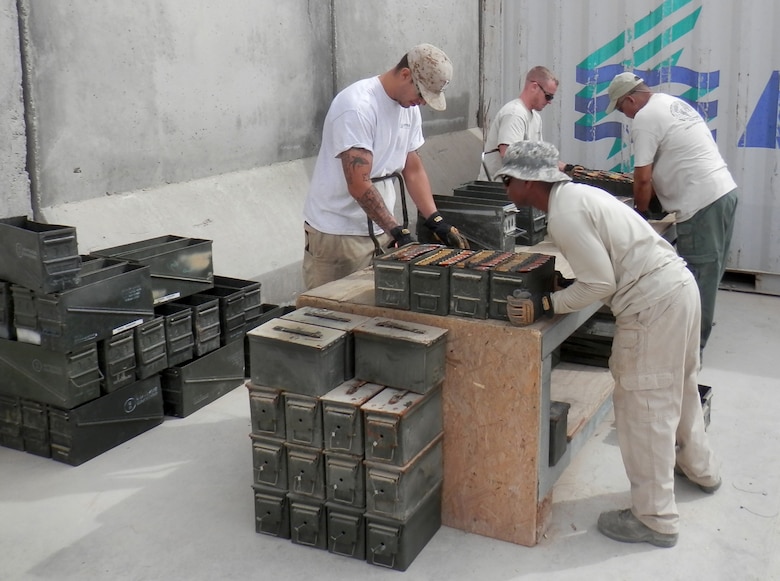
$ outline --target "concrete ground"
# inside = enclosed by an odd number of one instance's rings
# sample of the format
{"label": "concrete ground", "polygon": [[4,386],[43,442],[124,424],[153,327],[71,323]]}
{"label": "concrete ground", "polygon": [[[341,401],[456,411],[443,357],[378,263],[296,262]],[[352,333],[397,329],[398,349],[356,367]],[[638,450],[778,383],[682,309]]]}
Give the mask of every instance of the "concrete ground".
{"label": "concrete ground", "polygon": [[619,543],[602,536],[594,526],[600,511],[628,506],[628,485],[618,450],[612,418],[608,416],[555,485],[552,524],[541,544],[531,549],[442,527],[404,574],[255,533],[247,389],[240,387],[184,420],[169,418],[161,425],[76,468],[6,448],[0,448],[0,580],[88,580],[127,581],[252,579],[265,580],[382,580],[449,581],[576,580],[780,580],[780,513],[778,444],[780,408],[780,297],[720,290],[714,333],[707,350],[700,383],[713,386],[711,440],[723,463],[723,487],[713,496],[706,495],[684,480],[675,484],[682,523],[678,545],[670,549]]}

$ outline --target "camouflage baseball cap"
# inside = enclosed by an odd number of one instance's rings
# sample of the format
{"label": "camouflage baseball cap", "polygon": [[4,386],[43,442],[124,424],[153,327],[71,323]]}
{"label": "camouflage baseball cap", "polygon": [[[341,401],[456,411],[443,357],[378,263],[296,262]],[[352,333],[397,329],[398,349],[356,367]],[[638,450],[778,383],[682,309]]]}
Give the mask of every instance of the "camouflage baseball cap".
{"label": "camouflage baseball cap", "polygon": [[501,169],[497,172],[498,176],[506,175],[520,180],[537,181],[552,183],[571,180],[570,176],[558,170],[559,152],[555,146],[549,143],[538,141],[520,141],[512,144],[506,149]]}
{"label": "camouflage baseball cap", "polygon": [[444,94],[445,89],[452,79],[453,69],[451,61],[441,49],[429,44],[420,44],[411,49],[407,55],[408,62],[412,77],[421,95],[429,106],[436,110],[441,111],[446,110],[446,100]]}

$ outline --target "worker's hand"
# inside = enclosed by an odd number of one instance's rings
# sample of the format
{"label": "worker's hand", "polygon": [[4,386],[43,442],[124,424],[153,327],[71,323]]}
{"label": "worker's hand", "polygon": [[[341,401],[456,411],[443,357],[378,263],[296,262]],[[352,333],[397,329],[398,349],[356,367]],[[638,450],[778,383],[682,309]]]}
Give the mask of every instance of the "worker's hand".
{"label": "worker's hand", "polygon": [[389,244],[388,248],[395,248],[407,245],[415,242],[408,228],[399,225],[390,230],[390,234],[394,240]]}
{"label": "worker's hand", "polygon": [[438,211],[432,214],[425,220],[424,225],[433,232],[435,238],[442,243],[448,246],[461,249],[469,249],[469,244],[466,238],[453,226],[447,223]]}
{"label": "worker's hand", "polygon": [[561,272],[556,270],[553,281],[553,291],[555,292],[561,290],[570,286],[575,282],[575,279],[570,279],[563,276]]}
{"label": "worker's hand", "polygon": [[512,295],[507,295],[507,313],[510,323],[517,326],[526,326],[531,324],[542,315],[552,316],[553,312],[552,303],[550,299],[550,293],[536,295],[524,290],[515,290]]}

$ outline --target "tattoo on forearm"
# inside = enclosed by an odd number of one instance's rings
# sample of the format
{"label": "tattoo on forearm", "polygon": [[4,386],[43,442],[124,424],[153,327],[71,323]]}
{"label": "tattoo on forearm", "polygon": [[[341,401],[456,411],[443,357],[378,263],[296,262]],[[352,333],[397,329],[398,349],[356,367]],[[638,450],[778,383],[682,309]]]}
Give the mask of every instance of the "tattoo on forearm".
{"label": "tattoo on forearm", "polygon": [[388,230],[395,226],[395,221],[392,215],[388,210],[379,192],[373,184],[368,189],[357,197],[356,200],[370,218],[383,229]]}
{"label": "tattoo on forearm", "polygon": [[[388,210],[380,193],[371,181],[370,175],[372,164],[371,154],[362,150],[353,149],[342,154],[341,159],[345,178],[352,195],[371,220],[384,230],[390,230],[396,223],[392,213]],[[354,193],[357,188],[359,194]]]}

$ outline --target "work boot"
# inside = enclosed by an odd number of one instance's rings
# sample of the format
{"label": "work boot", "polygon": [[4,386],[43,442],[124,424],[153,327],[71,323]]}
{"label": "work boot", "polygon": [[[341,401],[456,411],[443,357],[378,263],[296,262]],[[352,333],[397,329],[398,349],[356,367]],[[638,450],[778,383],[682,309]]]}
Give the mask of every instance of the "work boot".
{"label": "work boot", "polygon": [[683,471],[678,464],[675,464],[674,469],[674,473],[684,478],[699,488],[704,492],[708,494],[713,494],[721,487],[722,483],[722,479],[720,477],[715,484],[711,485],[705,485],[699,484],[690,479]]}
{"label": "work boot", "polygon": [[654,531],[645,525],[634,516],[630,509],[623,509],[614,511],[602,512],[598,520],[598,530],[606,536],[616,541],[632,543],[646,542],[658,547],[668,548],[673,546],[677,543],[678,533],[666,534]]}

